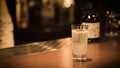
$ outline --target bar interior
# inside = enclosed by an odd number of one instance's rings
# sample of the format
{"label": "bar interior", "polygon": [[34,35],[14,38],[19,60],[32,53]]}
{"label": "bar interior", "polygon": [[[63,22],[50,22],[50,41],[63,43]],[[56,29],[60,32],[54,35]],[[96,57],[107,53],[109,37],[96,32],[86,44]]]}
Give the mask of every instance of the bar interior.
{"label": "bar interior", "polygon": [[[0,0],[0,68],[120,68],[120,15],[120,7],[119,5],[120,1],[118,0],[11,0]],[[74,24],[83,24],[83,22],[90,22],[93,24],[99,22],[99,28],[97,28],[99,32],[99,37],[93,41],[88,40],[87,51],[87,61],[83,62],[77,62],[73,60],[72,47],[72,38],[71,25]],[[92,14],[93,19],[89,19],[92,17],[85,15],[89,14],[88,15]],[[93,25],[92,28],[94,28],[98,25]],[[87,35],[91,35],[93,34],[89,34]],[[95,33],[95,30],[94,32],[91,33]],[[85,18],[88,17],[88,19]],[[94,11],[95,13],[92,12]],[[96,14],[97,16],[94,15]]]}

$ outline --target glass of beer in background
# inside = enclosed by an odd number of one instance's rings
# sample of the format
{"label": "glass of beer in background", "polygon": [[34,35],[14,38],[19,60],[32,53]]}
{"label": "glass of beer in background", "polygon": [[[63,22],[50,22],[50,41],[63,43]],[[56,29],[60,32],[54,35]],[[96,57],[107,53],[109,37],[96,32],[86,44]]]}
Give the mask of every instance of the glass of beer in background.
{"label": "glass of beer in background", "polygon": [[86,61],[87,59],[87,51],[88,37],[88,30],[87,32],[88,26],[86,25],[73,24],[71,25],[72,37],[72,43],[73,55],[73,59],[76,61]]}

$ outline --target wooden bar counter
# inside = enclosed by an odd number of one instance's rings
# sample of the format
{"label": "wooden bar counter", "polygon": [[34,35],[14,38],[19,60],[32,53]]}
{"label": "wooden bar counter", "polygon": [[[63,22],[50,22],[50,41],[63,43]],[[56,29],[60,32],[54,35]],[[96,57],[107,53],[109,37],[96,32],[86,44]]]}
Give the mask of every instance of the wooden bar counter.
{"label": "wooden bar counter", "polygon": [[87,54],[88,60],[87,62],[77,62],[72,60],[73,56],[72,58],[71,40],[71,38],[70,37],[68,38],[64,38],[50,41],[38,42],[30,43],[17,46],[12,48],[0,49],[0,68],[120,68],[120,40],[119,38],[115,39],[101,39],[102,41],[97,42],[93,43],[89,43],[88,46]]}

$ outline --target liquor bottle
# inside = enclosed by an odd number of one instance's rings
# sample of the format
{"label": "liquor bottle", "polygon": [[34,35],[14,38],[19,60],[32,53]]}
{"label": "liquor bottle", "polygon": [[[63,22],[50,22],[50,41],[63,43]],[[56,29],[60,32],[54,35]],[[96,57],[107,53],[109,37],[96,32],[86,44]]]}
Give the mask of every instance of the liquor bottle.
{"label": "liquor bottle", "polygon": [[13,24],[9,13],[7,7],[6,0],[0,0],[0,49],[3,48],[13,47],[14,45],[13,31]]}
{"label": "liquor bottle", "polygon": [[93,4],[92,2],[88,2],[85,6],[84,9],[84,13],[82,17],[82,24],[87,25],[88,25],[88,42],[94,42],[98,40],[100,36],[100,24],[98,16],[96,12],[94,11]]}

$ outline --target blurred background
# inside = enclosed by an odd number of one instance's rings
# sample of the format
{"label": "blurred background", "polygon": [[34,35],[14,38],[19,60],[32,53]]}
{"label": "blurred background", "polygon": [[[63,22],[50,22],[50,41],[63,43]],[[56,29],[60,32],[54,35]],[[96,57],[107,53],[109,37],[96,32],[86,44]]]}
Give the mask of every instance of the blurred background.
{"label": "blurred background", "polygon": [[93,2],[94,6],[95,9],[99,16],[101,25],[101,35],[104,35],[104,31],[105,33],[107,31],[109,27],[106,27],[106,19],[107,21],[106,14],[110,11],[111,13],[111,11],[115,13],[117,16],[116,18],[118,21],[116,30],[120,31],[120,18],[119,13],[120,15],[120,9],[119,5],[120,1],[118,0],[15,0],[9,1],[11,0],[6,0],[9,11],[13,21],[14,27],[14,34],[15,44],[22,44],[32,42],[43,41],[57,39],[61,38],[70,37],[71,35],[70,25],[74,23],[79,24],[81,24],[81,17],[83,12],[83,8],[87,2]]}

